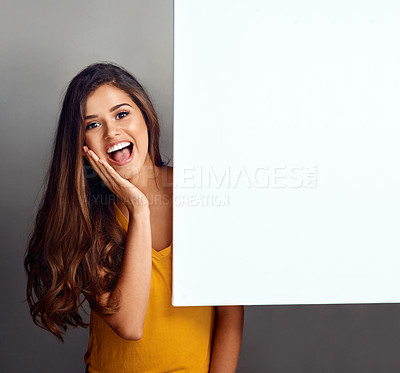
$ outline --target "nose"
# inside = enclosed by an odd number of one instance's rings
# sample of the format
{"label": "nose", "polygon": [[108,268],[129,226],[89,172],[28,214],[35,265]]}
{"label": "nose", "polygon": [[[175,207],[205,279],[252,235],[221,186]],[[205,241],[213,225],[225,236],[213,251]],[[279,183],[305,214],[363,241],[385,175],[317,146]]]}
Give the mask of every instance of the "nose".
{"label": "nose", "polygon": [[108,122],[105,126],[104,138],[107,139],[113,138],[121,134],[121,130],[117,123]]}

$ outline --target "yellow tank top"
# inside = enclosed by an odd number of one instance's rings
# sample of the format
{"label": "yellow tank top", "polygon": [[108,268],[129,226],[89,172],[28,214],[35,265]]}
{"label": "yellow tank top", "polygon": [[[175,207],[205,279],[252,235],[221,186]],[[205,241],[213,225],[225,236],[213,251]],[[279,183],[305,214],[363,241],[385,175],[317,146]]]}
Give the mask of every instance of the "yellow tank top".
{"label": "yellow tank top", "polygon": [[[171,303],[172,267],[172,244],[166,248],[158,252],[152,249],[152,270],[150,296],[144,327],[143,336],[139,341],[128,341],[117,335],[98,313],[92,310],[90,320],[90,336],[88,348],[84,358],[88,373],[134,373],[138,372],[145,373],[176,373],[201,373],[209,371],[215,316],[215,307],[173,307]],[[126,232],[128,228],[128,221],[115,203],[114,210],[118,221]]]}

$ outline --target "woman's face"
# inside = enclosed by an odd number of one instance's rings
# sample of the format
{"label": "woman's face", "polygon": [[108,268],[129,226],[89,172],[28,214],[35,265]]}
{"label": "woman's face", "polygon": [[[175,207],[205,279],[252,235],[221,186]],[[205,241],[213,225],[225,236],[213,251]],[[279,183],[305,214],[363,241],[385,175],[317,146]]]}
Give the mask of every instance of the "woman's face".
{"label": "woman's face", "polygon": [[139,173],[148,158],[148,136],[147,127],[141,111],[126,92],[112,85],[104,84],[91,93],[87,98],[86,111],[84,123],[85,137],[85,144],[90,149],[96,153],[98,157],[106,161],[123,177],[127,179],[135,178]]}

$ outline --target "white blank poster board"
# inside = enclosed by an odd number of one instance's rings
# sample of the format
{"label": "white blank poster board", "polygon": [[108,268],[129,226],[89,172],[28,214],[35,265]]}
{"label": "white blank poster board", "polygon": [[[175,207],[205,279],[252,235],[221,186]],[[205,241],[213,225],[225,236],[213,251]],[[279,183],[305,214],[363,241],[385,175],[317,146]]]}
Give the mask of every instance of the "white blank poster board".
{"label": "white blank poster board", "polygon": [[394,1],[337,0],[333,1],[281,1],[175,0],[174,33],[174,199],[173,305],[177,306],[204,305],[364,303],[400,302],[400,92],[399,3]]}

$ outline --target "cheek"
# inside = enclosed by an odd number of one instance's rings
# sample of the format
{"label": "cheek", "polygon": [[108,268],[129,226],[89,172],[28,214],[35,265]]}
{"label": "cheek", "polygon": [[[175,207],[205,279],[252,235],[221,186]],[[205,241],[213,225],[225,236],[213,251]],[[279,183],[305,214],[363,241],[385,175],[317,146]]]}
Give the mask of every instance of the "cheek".
{"label": "cheek", "polygon": [[90,149],[94,149],[96,147],[96,143],[95,138],[92,137],[94,136],[84,136],[84,144]]}
{"label": "cheek", "polygon": [[84,137],[84,145],[88,146],[89,148],[91,145],[90,140]]}
{"label": "cheek", "polygon": [[147,152],[149,145],[149,139],[147,127],[146,127],[143,134],[143,144],[145,145],[145,149]]}
{"label": "cheek", "polygon": [[140,142],[141,146],[143,146],[148,143],[149,138],[148,137],[148,131],[147,127],[145,123],[141,123],[140,125],[133,126],[132,128],[132,132],[136,138],[136,141]]}

